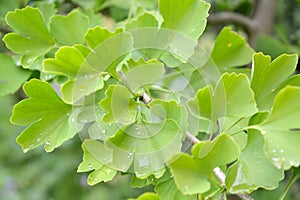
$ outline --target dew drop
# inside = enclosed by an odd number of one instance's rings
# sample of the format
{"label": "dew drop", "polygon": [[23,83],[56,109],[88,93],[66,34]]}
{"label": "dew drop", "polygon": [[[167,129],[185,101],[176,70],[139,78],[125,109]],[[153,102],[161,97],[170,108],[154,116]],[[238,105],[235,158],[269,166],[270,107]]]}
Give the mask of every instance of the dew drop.
{"label": "dew drop", "polygon": [[274,149],[273,148],[272,153],[276,153],[276,149]]}
{"label": "dew drop", "polygon": [[282,149],[281,148],[280,153],[284,153],[284,150]]}
{"label": "dew drop", "polygon": [[37,138],[36,141],[36,142],[40,142],[41,140],[41,138]]}
{"label": "dew drop", "polygon": [[187,191],[189,190],[189,187],[188,186],[184,186],[184,190]]}
{"label": "dew drop", "polygon": [[100,131],[104,134],[106,133],[106,130],[104,130]]}
{"label": "dew drop", "polygon": [[88,167],[90,169],[93,167],[92,164],[89,164]]}
{"label": "dew drop", "polygon": [[22,152],[26,153],[30,150],[27,148],[26,148],[22,150],[24,151]]}
{"label": "dew drop", "polygon": [[75,118],[72,117],[70,120],[72,121],[70,122],[75,122]]}
{"label": "dew drop", "polygon": [[88,75],[85,75],[84,78],[87,79],[89,78]]}
{"label": "dew drop", "polygon": [[111,123],[107,125],[110,127],[113,125]]}
{"label": "dew drop", "polygon": [[265,132],[267,131],[263,130],[260,132],[265,135],[267,133]]}
{"label": "dew drop", "polygon": [[133,153],[128,153],[127,157],[128,159],[132,157]]}
{"label": "dew drop", "polygon": [[45,145],[48,146],[51,144],[48,140],[46,143],[45,141]]}

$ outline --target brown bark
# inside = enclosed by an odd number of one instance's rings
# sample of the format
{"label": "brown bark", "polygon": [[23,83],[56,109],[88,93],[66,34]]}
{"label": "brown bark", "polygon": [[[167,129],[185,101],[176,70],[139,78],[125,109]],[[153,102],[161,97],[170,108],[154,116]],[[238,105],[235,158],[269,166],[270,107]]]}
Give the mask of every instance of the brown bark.
{"label": "brown bark", "polygon": [[256,47],[256,43],[258,36],[262,34],[265,35],[271,35],[273,30],[276,8],[276,0],[258,0],[256,3],[255,9],[252,17],[243,15],[238,13],[230,12],[222,12],[211,14],[208,18],[208,22],[212,24],[220,24],[233,23],[243,27],[247,31],[249,38],[248,38],[250,45],[254,48]]}

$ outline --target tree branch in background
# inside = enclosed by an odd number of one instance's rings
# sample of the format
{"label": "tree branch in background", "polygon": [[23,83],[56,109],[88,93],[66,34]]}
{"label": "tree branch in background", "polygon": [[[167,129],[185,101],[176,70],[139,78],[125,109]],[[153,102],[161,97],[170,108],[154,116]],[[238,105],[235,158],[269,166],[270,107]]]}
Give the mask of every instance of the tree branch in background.
{"label": "tree branch in background", "polygon": [[258,36],[262,34],[265,35],[271,35],[273,30],[276,8],[276,0],[260,0],[256,2],[255,9],[252,17],[248,16],[238,13],[231,12],[227,12],[211,13],[208,19],[208,23],[211,23],[212,25],[233,23],[240,26],[244,28],[248,34],[248,39],[251,46],[255,49]]}

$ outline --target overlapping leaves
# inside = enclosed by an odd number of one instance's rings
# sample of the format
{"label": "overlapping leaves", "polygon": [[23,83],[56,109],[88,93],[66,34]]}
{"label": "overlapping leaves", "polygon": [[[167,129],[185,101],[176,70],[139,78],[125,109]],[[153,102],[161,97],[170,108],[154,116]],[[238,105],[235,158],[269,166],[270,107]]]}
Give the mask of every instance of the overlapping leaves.
{"label": "overlapping leaves", "polygon": [[199,143],[193,146],[192,155],[184,154],[186,153],[175,154],[168,162],[171,172],[174,176],[175,182],[179,190],[184,194],[188,194],[190,195],[200,193],[202,194],[208,191],[213,187],[217,188],[220,183],[214,181],[214,168],[223,166],[234,161],[238,158],[240,151],[239,147],[229,135],[225,134],[220,134],[213,142],[205,141]]}

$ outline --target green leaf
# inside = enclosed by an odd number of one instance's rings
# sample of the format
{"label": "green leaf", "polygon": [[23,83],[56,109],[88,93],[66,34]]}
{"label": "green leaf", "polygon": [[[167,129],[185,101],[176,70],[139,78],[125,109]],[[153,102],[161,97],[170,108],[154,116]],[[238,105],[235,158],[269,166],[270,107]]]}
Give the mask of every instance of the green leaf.
{"label": "green leaf", "polygon": [[61,47],[55,54],[55,58],[49,58],[44,60],[43,65],[43,71],[47,73],[51,73],[55,74],[62,75],[69,77],[74,78],[76,77],[79,71],[83,74],[83,69],[81,69],[81,67],[86,69],[84,69],[84,73],[96,73],[96,71],[91,68],[85,63],[85,61],[86,55],[87,57],[90,52],[90,50],[86,47],[82,45],[76,45],[72,47],[67,46]]}
{"label": "green leaf", "polygon": [[77,101],[83,97],[103,88],[104,84],[103,79],[100,72],[97,71],[89,65],[86,61],[86,57],[89,55],[90,51],[88,48],[82,45],[76,45],[72,47],[63,47],[58,50],[55,55],[55,58],[49,58],[44,60],[43,65],[43,71],[49,73],[67,76],[70,79],[62,85],[61,93],[62,91],[62,97],[65,102],[72,103]]}
{"label": "green leaf", "polygon": [[86,148],[85,142],[84,141],[82,145],[83,153],[83,160],[78,167],[77,172],[85,172],[90,171],[92,170],[101,168],[103,165],[98,159],[94,157],[92,153],[90,153],[89,149]]}
{"label": "green leaf", "polygon": [[107,29],[108,28],[103,28],[99,26],[97,26],[97,27],[89,29],[85,36],[85,40],[87,43],[91,48],[95,48],[100,44],[106,40],[122,32],[123,30],[120,28],[115,30],[115,32],[112,32]]}
{"label": "green leaf", "polygon": [[59,15],[55,15],[51,20],[50,25],[50,31],[53,36],[54,36],[58,43],[65,45],[84,44],[84,36],[89,27],[89,21],[88,17],[84,15],[78,10],[74,10],[71,12],[66,16]]}
{"label": "green leaf", "polygon": [[155,190],[161,199],[166,200],[195,200],[197,199],[197,195],[185,195],[180,191],[178,189],[174,181],[175,180],[171,178],[166,181],[159,183],[155,188]]}
{"label": "green leaf", "polygon": [[13,12],[9,12],[6,16],[6,20],[8,25],[16,31],[16,33],[7,33],[3,39],[6,44],[8,48],[17,53],[25,55],[36,56],[42,55],[49,51],[49,49],[53,46],[55,42],[48,30],[42,15],[38,9],[26,6],[28,7],[22,9],[18,9]]}
{"label": "green leaf", "polygon": [[[219,117],[223,116],[232,117],[246,117],[250,116],[254,114],[258,111],[256,107],[256,103],[254,98],[254,94],[250,87],[250,82],[248,78],[245,74],[240,74],[232,73],[230,74],[226,73],[222,75],[221,79],[217,84],[214,98],[213,111],[214,115]],[[225,105],[225,110],[224,114],[223,112],[224,108],[221,107]],[[225,91],[225,96],[223,95]]]}
{"label": "green leaf", "polygon": [[140,28],[154,27],[158,27],[158,22],[155,16],[150,13],[146,12],[137,17],[137,18],[130,21],[126,23],[125,28],[127,30],[132,30]]}
{"label": "green leaf", "polygon": [[192,152],[192,156],[184,153],[176,154],[168,161],[168,165],[174,177],[175,182],[179,190],[184,194],[191,195],[200,193],[200,195],[210,190],[213,184],[218,184],[211,178],[215,176],[213,170],[216,167],[225,166],[225,165],[234,161],[238,158],[240,151],[239,146],[235,142],[229,135],[225,134],[221,134],[212,142],[208,141],[204,141],[197,144],[193,146]]}
{"label": "green leaf", "polygon": [[253,58],[253,66],[251,78],[251,86],[255,94],[256,101],[259,108],[262,110],[270,109],[273,103],[275,97],[278,92],[277,88],[279,88],[282,84],[284,82],[293,74],[295,70],[297,65],[298,57],[296,54],[290,55],[284,54],[280,56],[271,62],[271,56],[266,56],[261,53],[256,53]]}
{"label": "green leaf", "polygon": [[22,101],[15,105],[11,118],[11,123],[22,126],[29,126],[17,137],[17,143],[21,145],[24,152],[34,148],[42,144],[45,144],[45,150],[49,152],[53,151],[56,147],[60,146],[63,142],[73,137],[77,132],[78,127],[75,122],[75,111],[72,110],[72,106],[64,103],[58,96],[49,83],[35,79],[33,79],[24,84],[23,88],[26,94],[29,98]]}
{"label": "green leaf", "polygon": [[41,2],[34,2],[34,5],[39,9],[42,14],[46,24],[48,27],[51,17],[56,14],[57,10],[55,7],[55,4],[48,2],[43,2],[39,1]]}
{"label": "green leaf", "polygon": [[122,71],[126,80],[127,83],[132,91],[135,91],[143,87],[144,87],[146,91],[148,90],[150,85],[161,79],[164,73],[164,64],[156,60],[150,60],[146,61],[142,58],[141,58],[137,60],[129,59],[122,67]]}
{"label": "green leaf", "polygon": [[247,43],[246,40],[239,35],[235,32],[231,31],[231,28],[227,27],[220,32],[220,33],[216,39],[213,50],[212,49],[211,57],[217,67],[222,71],[226,71],[231,68],[245,65],[251,62],[252,56],[254,52],[251,48]]}
{"label": "green leaf", "polygon": [[208,11],[211,5],[201,0],[187,0],[183,1],[171,0],[159,0],[159,6],[160,12],[163,17],[164,21],[163,23],[163,27],[178,31],[190,37],[195,40],[197,40],[203,32],[205,28],[206,24],[206,19],[208,15]]}
{"label": "green leaf", "polygon": [[89,174],[87,181],[89,185],[94,185],[100,182],[107,182],[113,179],[115,176],[117,172],[117,171],[109,167],[104,165],[96,158],[94,156],[84,144],[84,142],[82,146],[84,153],[83,160],[78,167],[77,173],[78,172],[84,172],[94,170],[94,171]]}
{"label": "green leaf", "polygon": [[265,152],[265,144],[264,137],[257,131],[251,130],[248,134],[248,140],[247,145],[244,150],[240,153],[239,161],[229,168],[229,170],[226,176],[226,184],[227,190],[233,193],[250,193],[258,188],[262,188],[270,190],[277,188],[279,183],[284,177],[283,171],[275,167],[270,161],[268,157]]}
{"label": "green leaf", "polygon": [[198,117],[201,117],[199,116],[209,119],[211,119],[212,113],[212,104],[213,92],[211,87],[209,86],[205,86],[207,87],[198,90],[196,95],[194,99],[188,101],[189,111],[190,109],[191,113]]}
{"label": "green leaf", "polygon": [[274,101],[274,105],[271,113],[265,121],[260,124],[252,126],[252,127],[261,131],[264,136],[266,143],[266,150],[269,156],[277,168],[286,170],[293,166],[297,167],[300,163],[300,150],[299,146],[300,136],[300,108],[299,104],[300,96],[300,87],[291,86],[287,86],[278,93]]}
{"label": "green leaf", "polygon": [[16,92],[21,86],[29,77],[31,73],[27,70],[25,70],[20,67],[16,66],[14,62],[10,57],[0,53],[0,96],[3,96],[12,93]]}
{"label": "green leaf", "polygon": [[107,112],[103,117],[103,121],[107,123],[114,123],[129,124],[135,121],[136,115],[136,109],[137,103],[134,102],[131,94],[128,89],[124,86],[120,85],[110,85],[106,91],[106,97],[102,100],[100,101],[99,105]]}
{"label": "green leaf", "polygon": [[147,192],[141,195],[136,199],[127,199],[130,200],[161,200],[158,195],[157,195],[153,193]]}
{"label": "green leaf", "polygon": [[188,102],[189,107],[192,113],[199,117],[202,117],[210,119],[216,119],[222,117],[247,117],[252,115],[256,113],[257,111],[256,105],[253,92],[250,87],[250,82],[245,74],[228,73],[224,73],[221,78],[217,84],[214,94],[212,90],[209,86],[202,89],[198,90],[196,97]]}
{"label": "green leaf", "polygon": [[87,182],[88,182],[88,184],[92,186],[100,182],[106,182],[110,181],[116,176],[117,172],[117,171],[111,168],[104,165],[103,166],[98,169],[97,169],[89,174]]}
{"label": "green leaf", "polygon": [[183,106],[179,104],[175,101],[174,100],[170,101],[166,101],[158,99],[154,99],[154,100],[150,102],[149,106],[150,108],[150,112],[158,117],[162,120],[172,119],[173,120],[177,123],[183,133],[187,132],[186,131],[187,125],[187,112],[184,106]]}
{"label": "green leaf", "polygon": [[135,174],[139,178],[145,178],[153,174],[157,178],[161,177],[165,168],[164,164],[171,155],[180,151],[181,145],[182,133],[180,133],[179,128],[173,120],[169,119],[161,122],[148,124],[146,123],[138,123],[123,127],[112,137],[105,141],[106,148],[112,149],[113,153],[113,160],[112,165],[121,171],[127,171],[132,163]]}
{"label": "green leaf", "polygon": [[116,71],[118,66],[126,57],[133,49],[133,39],[131,34],[122,32],[122,29],[118,29],[113,33],[112,33],[105,29],[100,28],[99,26],[94,29],[90,29],[88,33],[87,33],[85,37],[86,41],[89,46],[94,47],[92,52],[87,56],[86,61],[89,65],[95,69],[100,72],[107,72],[114,76],[114,77],[119,78],[118,74]]}

